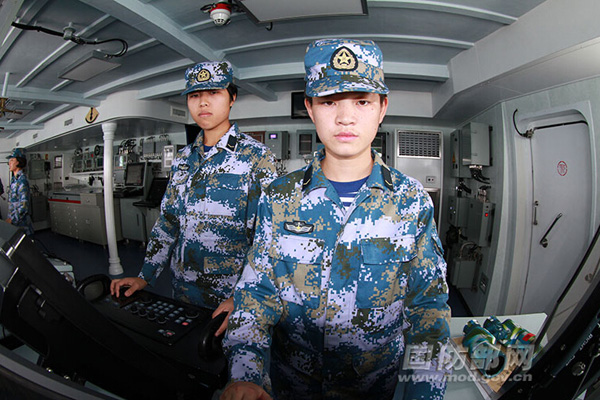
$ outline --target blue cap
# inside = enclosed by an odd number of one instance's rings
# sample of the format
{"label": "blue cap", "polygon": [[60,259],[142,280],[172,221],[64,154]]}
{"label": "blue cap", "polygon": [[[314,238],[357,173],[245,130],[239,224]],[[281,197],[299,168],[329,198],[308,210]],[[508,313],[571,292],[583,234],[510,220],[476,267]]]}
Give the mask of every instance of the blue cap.
{"label": "blue cap", "polygon": [[186,84],[186,88],[182,95],[201,90],[226,89],[233,80],[233,73],[231,64],[226,61],[219,62],[215,61],[211,61],[207,62],[199,63],[194,66],[187,69],[185,73]]}
{"label": "blue cap", "polygon": [[369,92],[381,94],[388,94],[389,90],[384,82],[384,74],[382,66],[383,58],[381,50],[373,41],[367,40],[332,39],[323,39],[312,42],[307,48],[305,58],[305,67],[306,95],[310,97],[317,97],[346,92]]}
{"label": "blue cap", "polygon": [[24,149],[20,148],[14,148],[10,155],[6,158],[8,159],[13,158],[25,158],[25,153]]}

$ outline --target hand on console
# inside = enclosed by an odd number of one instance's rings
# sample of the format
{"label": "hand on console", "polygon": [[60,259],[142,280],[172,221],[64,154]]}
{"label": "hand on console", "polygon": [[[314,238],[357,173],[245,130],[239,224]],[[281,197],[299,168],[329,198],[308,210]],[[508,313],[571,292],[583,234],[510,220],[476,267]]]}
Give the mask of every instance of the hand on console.
{"label": "hand on console", "polygon": [[227,326],[229,317],[233,310],[234,306],[233,297],[231,297],[220,304],[217,308],[212,314],[212,318],[215,318],[223,313],[227,313],[222,323],[219,328],[215,333],[215,336],[220,336],[225,333]]}
{"label": "hand on console", "polygon": [[122,295],[126,297],[130,296],[137,291],[145,288],[148,284],[144,279],[137,277],[126,277],[128,278],[116,279],[112,280],[110,286],[110,291],[112,295],[118,298]]}
{"label": "hand on console", "polygon": [[222,313],[211,319],[205,326],[200,334],[198,346],[198,353],[200,357],[206,360],[211,360],[223,354],[221,342],[222,340],[222,335],[217,337],[216,333],[224,323],[226,326],[226,319],[228,315],[227,311]]}

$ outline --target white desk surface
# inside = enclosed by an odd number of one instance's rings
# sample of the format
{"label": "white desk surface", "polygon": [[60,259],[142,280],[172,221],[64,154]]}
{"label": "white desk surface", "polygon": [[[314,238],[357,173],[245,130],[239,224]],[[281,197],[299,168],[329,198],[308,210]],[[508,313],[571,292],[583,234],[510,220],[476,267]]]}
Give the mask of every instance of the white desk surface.
{"label": "white desk surface", "polygon": [[[469,372],[464,368],[453,371],[453,376],[448,383],[444,400],[488,400],[489,396],[484,396],[478,388],[475,382],[469,378]],[[497,316],[498,319],[503,322],[507,319],[512,319],[516,324],[533,333],[538,334],[546,318],[546,314],[542,313],[536,314]],[[455,317],[451,318],[450,327],[450,332],[451,338],[463,337],[463,329],[469,320],[476,320],[482,325],[489,316],[482,316],[480,317]],[[402,396],[399,392],[398,387],[393,400],[402,400]],[[451,351],[455,351],[452,347]]]}
{"label": "white desk surface", "polygon": [[[468,379],[464,381],[453,380],[449,381],[444,399],[447,400],[474,400],[485,399],[473,381]],[[533,333],[538,334],[546,318],[546,314],[542,313],[515,315],[501,316],[496,316],[501,322],[511,318],[516,324]],[[482,317],[451,317],[450,330],[452,338],[463,336],[463,328],[469,320],[476,320],[482,325],[488,317],[483,315]],[[453,374],[468,374],[468,371],[454,371]]]}

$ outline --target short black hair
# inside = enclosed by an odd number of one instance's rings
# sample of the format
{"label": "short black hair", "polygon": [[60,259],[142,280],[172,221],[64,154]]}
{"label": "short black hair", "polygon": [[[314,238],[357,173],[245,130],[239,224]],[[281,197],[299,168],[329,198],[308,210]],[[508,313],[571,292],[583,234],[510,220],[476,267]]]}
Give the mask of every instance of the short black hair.
{"label": "short black hair", "polygon": [[26,167],[27,163],[27,159],[22,157],[15,157],[17,161],[17,168],[23,169]]}
{"label": "short black hair", "polygon": [[237,98],[238,89],[236,85],[232,83],[230,83],[226,88],[230,96],[230,100],[234,100],[234,97]]}

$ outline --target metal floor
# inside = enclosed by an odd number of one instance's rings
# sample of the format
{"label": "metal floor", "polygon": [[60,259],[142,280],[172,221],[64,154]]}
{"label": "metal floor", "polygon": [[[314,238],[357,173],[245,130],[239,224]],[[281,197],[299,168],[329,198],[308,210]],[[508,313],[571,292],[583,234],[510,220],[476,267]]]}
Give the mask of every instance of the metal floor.
{"label": "metal floor", "polygon": [[[108,275],[109,259],[108,247],[76,239],[53,232],[49,229],[34,232],[34,240],[41,251],[52,257],[63,260],[72,266],[76,281],[80,281],[89,276],[97,274],[103,274]],[[118,241],[118,255],[124,271],[123,276],[137,276],[143,263],[145,248],[140,241]],[[164,296],[171,297],[171,272],[166,268],[160,276],[155,287],[147,287],[148,290]]]}

